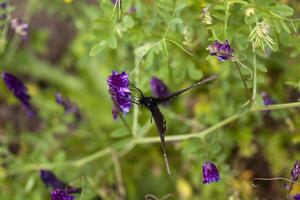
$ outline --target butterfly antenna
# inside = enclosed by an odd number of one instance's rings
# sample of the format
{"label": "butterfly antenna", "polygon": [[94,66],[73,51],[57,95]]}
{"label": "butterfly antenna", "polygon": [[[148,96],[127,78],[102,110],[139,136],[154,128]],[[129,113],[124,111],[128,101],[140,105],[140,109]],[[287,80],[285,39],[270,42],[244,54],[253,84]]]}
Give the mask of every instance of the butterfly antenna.
{"label": "butterfly antenna", "polygon": [[143,98],[144,96],[141,90],[134,85],[134,84],[130,82],[130,84],[134,89],[140,93]]}

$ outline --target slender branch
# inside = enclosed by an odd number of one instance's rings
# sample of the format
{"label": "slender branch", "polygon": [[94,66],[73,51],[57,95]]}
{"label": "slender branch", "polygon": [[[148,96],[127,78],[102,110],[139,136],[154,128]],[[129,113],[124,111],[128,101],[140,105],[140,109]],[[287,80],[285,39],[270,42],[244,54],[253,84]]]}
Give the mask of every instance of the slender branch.
{"label": "slender branch", "polygon": [[129,133],[132,133],[132,131],[128,124],[121,113],[119,112],[118,111],[118,115],[127,129],[128,129]]}
{"label": "slender branch", "polygon": [[251,109],[251,111],[264,111],[271,110],[284,109],[295,108],[299,107],[300,109],[300,102],[294,102],[292,103],[276,104],[265,106],[256,106]]}
{"label": "slender branch", "polygon": [[121,168],[118,156],[116,152],[114,151],[112,151],[112,159],[114,167],[115,173],[116,178],[117,182],[119,197],[120,200],[121,200],[125,199],[126,195],[126,191],[124,185],[122,175]]}
{"label": "slender branch", "polygon": [[257,87],[257,69],[256,54],[256,50],[254,45],[252,42],[253,61],[253,83],[252,98],[252,103],[254,103],[256,99]]}
{"label": "slender branch", "polygon": [[163,39],[167,41],[168,41],[174,44],[180,48],[188,54],[192,56],[194,55],[191,53],[182,46],[173,40],[168,38]]}
{"label": "slender branch", "polygon": [[[242,116],[246,114],[247,113],[242,113],[244,114],[236,114],[220,122],[215,125],[200,132],[196,133],[186,134],[178,135],[166,136],[165,139],[166,142],[177,141],[185,140],[193,138],[202,138],[209,134],[210,133],[230,123],[236,120]],[[134,140],[136,144],[153,143],[161,142],[159,137],[147,137],[145,138],[137,138]]]}
{"label": "slender branch", "polygon": [[246,92],[248,99],[252,99],[251,98],[247,84],[244,79],[241,71],[238,65],[234,62],[237,69],[239,73],[240,78],[244,86],[244,88]]}

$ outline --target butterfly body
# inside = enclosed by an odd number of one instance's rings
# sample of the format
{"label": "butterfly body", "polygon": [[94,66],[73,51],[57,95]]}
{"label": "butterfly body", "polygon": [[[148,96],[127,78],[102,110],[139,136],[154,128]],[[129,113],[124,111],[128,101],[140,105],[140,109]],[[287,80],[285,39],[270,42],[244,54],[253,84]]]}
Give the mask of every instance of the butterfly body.
{"label": "butterfly body", "polygon": [[133,86],[136,90],[140,92],[141,96],[138,100],[137,103],[138,104],[150,111],[154,120],[157,130],[159,134],[163,151],[164,155],[165,162],[167,167],[168,174],[171,174],[169,166],[166,152],[165,147],[165,139],[166,125],[166,121],[163,116],[159,109],[158,105],[164,103],[169,102],[174,99],[174,98],[187,91],[198,86],[210,81],[216,78],[217,76],[218,75],[213,75],[211,76],[206,78],[188,87],[171,94],[164,96],[156,97],[148,96],[144,96],[144,95],[141,90],[136,87],[133,84]]}

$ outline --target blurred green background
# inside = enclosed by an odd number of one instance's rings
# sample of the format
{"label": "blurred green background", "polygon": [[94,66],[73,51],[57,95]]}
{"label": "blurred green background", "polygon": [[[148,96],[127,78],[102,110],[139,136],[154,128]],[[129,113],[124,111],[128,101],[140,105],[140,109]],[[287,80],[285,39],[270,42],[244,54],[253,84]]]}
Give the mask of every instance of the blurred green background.
{"label": "blurred green background", "polygon": [[[274,110],[269,113],[259,112],[242,113],[250,109],[249,105],[242,107],[248,98],[234,63],[230,61],[220,62],[214,57],[209,57],[206,48],[215,39],[222,41],[229,40],[236,56],[253,71],[255,61],[258,72],[256,106],[264,106],[260,93],[264,91],[279,104],[299,101],[300,95],[300,40],[299,31],[300,3],[296,0],[226,0],[222,1],[204,0],[122,0],[121,9],[109,0],[98,1],[94,0],[10,0],[8,9],[0,11],[8,16],[1,21],[1,49],[0,62],[1,72],[6,71],[14,74],[25,82],[28,88],[32,103],[38,109],[38,117],[33,119],[28,118],[19,103],[0,80],[0,200],[17,199],[50,199],[50,193],[40,180],[39,169],[50,169],[59,177],[71,185],[84,188],[78,199],[144,199],[149,193],[161,199],[168,194],[173,194],[168,199],[209,199],[222,200],[285,199],[287,192],[282,181],[260,182],[257,188],[250,186],[254,177],[289,177],[293,164],[300,156],[300,108]],[[112,102],[107,91],[106,79],[112,70],[130,73],[130,80],[150,96],[150,78],[155,75],[162,79],[172,92],[185,87],[206,76],[216,73],[220,74],[218,79],[178,97],[169,106],[160,108],[167,121],[167,135],[184,135],[198,133],[228,118],[233,120],[218,128],[201,138],[184,139],[166,144],[173,176],[167,176],[160,144],[146,139],[158,136],[149,112],[136,106],[124,117],[130,128],[130,133],[120,119],[114,121],[111,114]],[[79,122],[70,114],[66,116],[62,107],[55,103],[55,92],[60,92],[77,105],[83,117]],[[202,184],[202,163],[207,160],[214,162],[220,171],[221,182],[206,185]],[[29,24],[29,40],[23,41],[10,30],[6,32],[11,18],[21,18]],[[275,44],[270,46],[264,43],[264,34],[259,45],[254,47],[249,35],[261,21],[270,25],[265,34],[271,37]],[[252,93],[253,79],[246,82]],[[295,186],[293,193],[300,192],[300,186]],[[245,80],[248,76],[247,70],[242,70]],[[254,14],[246,13],[253,8]],[[210,8],[205,14],[203,8]]]}

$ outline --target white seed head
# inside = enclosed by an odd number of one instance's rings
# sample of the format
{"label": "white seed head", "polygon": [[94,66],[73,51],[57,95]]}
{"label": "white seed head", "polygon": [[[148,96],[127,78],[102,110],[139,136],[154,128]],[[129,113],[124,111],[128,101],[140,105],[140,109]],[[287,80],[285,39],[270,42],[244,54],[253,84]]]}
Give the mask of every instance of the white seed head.
{"label": "white seed head", "polygon": [[208,8],[204,8],[201,13],[201,18],[203,23],[211,25],[209,24],[212,24],[212,19],[211,14],[208,10]]}

